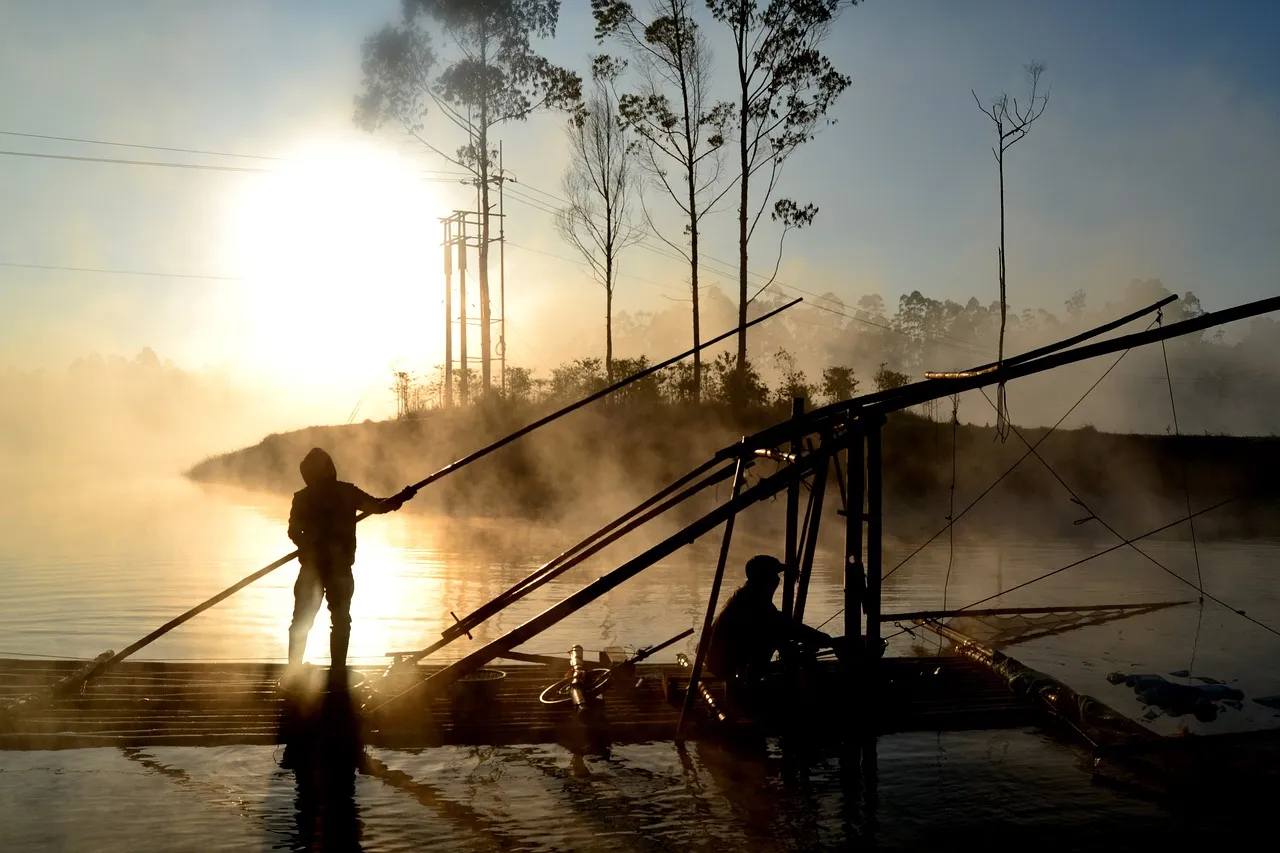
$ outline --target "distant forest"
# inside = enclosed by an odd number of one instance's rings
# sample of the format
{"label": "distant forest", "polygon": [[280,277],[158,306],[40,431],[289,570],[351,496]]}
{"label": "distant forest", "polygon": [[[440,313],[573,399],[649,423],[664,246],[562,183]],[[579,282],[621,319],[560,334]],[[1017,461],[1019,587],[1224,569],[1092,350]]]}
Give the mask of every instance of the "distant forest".
{"label": "distant forest", "polygon": [[[817,405],[920,379],[924,371],[961,369],[994,360],[1000,304],[971,298],[963,304],[914,292],[901,296],[891,314],[880,295],[866,295],[850,306],[832,293],[812,299],[752,329],[744,398],[749,408],[788,409],[793,396]],[[1272,434],[1280,430],[1280,413],[1263,403],[1280,391],[1280,323],[1265,316],[1230,328],[1176,338],[1167,343],[1170,377],[1184,415],[1192,431]],[[1009,313],[1006,352],[1014,354],[1077,334],[1171,295],[1159,280],[1134,280],[1095,303],[1079,290],[1057,311],[1030,309]],[[509,365],[500,399],[519,404],[561,405],[604,387],[608,382],[602,357],[585,357],[555,366]],[[667,312],[622,314],[615,318],[614,378],[627,377],[687,345],[682,312],[672,308]],[[1168,417],[1168,384],[1159,347],[1151,347],[1114,375],[1113,384],[1098,391],[1100,399],[1116,399],[1096,425],[1104,429],[1149,431],[1124,418],[1118,407],[1141,405]],[[617,399],[684,405],[692,401],[692,362],[687,360],[625,388]],[[442,405],[440,370],[424,375],[395,373],[392,389],[404,418]],[[703,361],[702,401],[711,406],[729,406],[736,377],[731,341]],[[1053,383],[1023,383],[1022,406],[1012,410],[1027,423],[1051,423],[1061,414]],[[705,299],[708,329],[729,329],[736,323],[736,305],[713,288]],[[1199,298],[1190,291],[1163,309],[1158,321],[1169,324],[1204,314]],[[758,316],[785,303],[785,298],[766,295],[754,302],[750,316]],[[1111,334],[1138,332],[1158,320],[1154,314]]]}

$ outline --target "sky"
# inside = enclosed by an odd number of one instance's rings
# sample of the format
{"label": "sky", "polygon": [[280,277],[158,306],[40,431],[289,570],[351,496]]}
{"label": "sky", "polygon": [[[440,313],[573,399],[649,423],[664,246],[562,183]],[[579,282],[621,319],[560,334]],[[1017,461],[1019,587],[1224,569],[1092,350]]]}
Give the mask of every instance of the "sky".
{"label": "sky", "polygon": [[[391,368],[425,372],[440,361],[443,319],[438,218],[471,200],[439,157],[389,131],[368,135],[351,122],[363,39],[399,16],[399,0],[245,2],[10,0],[0,3],[0,224],[0,367],[59,369],[88,352],[132,354],[147,346],[183,367],[216,370],[285,389],[311,402],[318,418],[345,419],[354,402],[368,398],[371,415],[386,413]],[[1045,114],[1006,159],[1010,306],[1056,309],[1078,288],[1100,302],[1134,278],[1159,278],[1174,292],[1194,291],[1209,310],[1276,294],[1280,261],[1280,82],[1280,5],[1254,2],[970,2],[870,0],[845,12],[826,45],[834,64],[853,80],[831,114],[836,121],[787,165],[779,193],[820,207],[814,225],[788,237],[779,292],[836,293],[847,305],[876,292],[892,307],[903,293],[994,302],[998,211],[992,125],[973,102],[1004,90],[1018,94],[1024,62],[1041,59],[1051,94]],[[544,115],[502,132],[506,165],[517,182],[506,199],[508,348],[512,362],[538,368],[603,351],[603,293],[552,226],[565,158],[562,116]],[[685,310],[688,271],[640,246],[624,254],[615,311]],[[542,48],[556,62],[583,72],[595,45],[587,0],[563,0],[559,34]],[[734,212],[726,209],[707,224],[705,284],[736,290]],[[58,141],[14,134],[56,136],[254,156],[235,157]],[[213,166],[219,169],[173,168],[23,156],[30,153]],[[776,234],[765,233],[754,246],[753,269],[769,270]],[[460,140],[429,118],[427,134],[451,150]],[[729,57],[713,27],[721,68]]]}

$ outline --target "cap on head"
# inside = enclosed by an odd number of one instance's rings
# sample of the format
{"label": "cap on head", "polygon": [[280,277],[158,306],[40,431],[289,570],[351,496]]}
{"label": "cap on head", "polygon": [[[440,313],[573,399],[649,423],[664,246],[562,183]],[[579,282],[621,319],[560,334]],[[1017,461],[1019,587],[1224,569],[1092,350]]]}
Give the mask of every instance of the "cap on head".
{"label": "cap on head", "polygon": [[305,456],[300,465],[300,472],[306,485],[312,486],[327,482],[336,481],[337,477],[336,468],[332,459],[327,452],[320,448],[315,447]]}
{"label": "cap on head", "polygon": [[748,581],[757,580],[766,580],[771,581],[784,571],[783,563],[771,555],[757,555],[748,560],[745,567],[746,576]]}

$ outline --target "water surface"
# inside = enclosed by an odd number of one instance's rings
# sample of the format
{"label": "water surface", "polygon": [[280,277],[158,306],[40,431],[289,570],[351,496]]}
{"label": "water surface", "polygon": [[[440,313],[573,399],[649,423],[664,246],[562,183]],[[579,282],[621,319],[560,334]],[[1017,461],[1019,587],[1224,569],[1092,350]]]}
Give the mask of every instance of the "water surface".
{"label": "water surface", "polygon": [[[835,849],[861,841],[889,848],[941,845],[961,831],[1060,850],[1103,843],[1116,850],[1214,829],[1214,815],[1173,814],[1151,802],[1092,784],[1083,753],[1030,731],[881,737],[871,773],[856,756],[806,755],[775,741],[758,760],[726,757],[703,745],[683,751],[668,743],[619,747],[607,758],[576,759],[556,746],[372,752],[378,772],[354,776],[345,795],[318,808],[269,747],[0,753],[0,850],[285,849],[305,847],[317,823],[355,828],[366,850],[462,850]],[[0,564],[7,591],[0,601],[0,654],[87,658],[125,644],[292,548],[284,533],[289,499],[164,479],[98,483],[63,494],[51,487],[9,490],[0,509]],[[404,511],[361,524],[351,650],[357,662],[382,662],[387,652],[422,647],[453,621],[521,578],[588,531],[572,526],[435,518]],[[1135,717],[1144,711],[1130,690],[1106,682],[1109,671],[1168,673],[1183,669],[1231,683],[1251,697],[1280,694],[1280,640],[1217,605],[1191,605],[1011,647],[1008,652]],[[576,642],[592,650],[649,645],[701,623],[719,539],[715,534],[623,585],[530,642],[525,650],[560,653]],[[1101,535],[1096,542],[938,541],[885,580],[885,612],[942,606],[958,606],[989,596],[1111,544]],[[282,660],[295,568],[289,565],[157,642],[138,657],[201,660]],[[1196,598],[1195,592],[1127,548],[992,602],[996,605],[1070,605]],[[1273,579],[1280,543],[1258,541],[1199,543],[1205,588],[1264,622],[1280,625],[1280,600]],[[655,533],[620,545],[546,586],[446,650],[441,659],[458,656],[529,618],[654,540]],[[817,560],[807,619],[837,634],[843,626],[838,538]],[[1161,715],[1148,724],[1157,731],[1233,731],[1277,726],[1280,714],[1248,700],[1210,724]],[[1142,544],[1147,553],[1184,579],[1197,577],[1190,544],[1173,539]],[[780,550],[748,518],[735,538],[730,583],[751,553]],[[937,642],[887,626],[895,653]],[[322,610],[310,643],[310,660],[325,663],[327,624]],[[889,569],[919,543],[890,539],[885,550]],[[693,638],[659,657],[694,651]]]}

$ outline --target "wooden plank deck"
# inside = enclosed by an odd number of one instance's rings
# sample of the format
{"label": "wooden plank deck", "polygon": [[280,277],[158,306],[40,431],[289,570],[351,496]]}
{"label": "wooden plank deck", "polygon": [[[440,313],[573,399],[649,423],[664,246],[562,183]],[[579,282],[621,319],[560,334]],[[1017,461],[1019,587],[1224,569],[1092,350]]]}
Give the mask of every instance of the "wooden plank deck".
{"label": "wooden plank deck", "polygon": [[[297,708],[277,686],[283,667],[278,664],[220,664],[128,661],[93,680],[83,693],[0,719],[0,749],[38,749],[282,743],[284,725]],[[391,717],[365,721],[364,742],[378,746],[421,747],[450,744],[582,743],[585,728],[571,704],[545,705],[538,700],[540,692],[564,673],[539,664],[495,664],[507,674],[493,702],[460,706],[449,695],[410,699]],[[875,681],[858,687],[875,693],[862,697],[874,711],[871,723],[878,732],[1010,727],[1038,724],[1045,716],[1039,704],[1014,694],[988,668],[959,657],[885,659],[880,663]],[[687,671],[674,664],[639,664],[639,686],[613,685],[605,694],[601,726],[610,743],[668,740],[674,737]],[[0,660],[0,704],[43,689],[76,670],[81,662]],[[848,727],[847,702],[839,690],[818,688],[810,702],[797,702],[796,712],[824,729]],[[419,666],[392,685],[394,693],[439,670],[439,666]],[[694,737],[715,736],[726,728],[703,714],[688,735]],[[833,665],[824,668],[820,677],[840,688],[846,683]],[[723,683],[708,682],[713,697],[724,707]],[[383,670],[355,669],[352,673],[374,680]],[[352,694],[358,702],[370,697],[358,686]],[[324,670],[316,669],[314,678],[321,682]]]}

